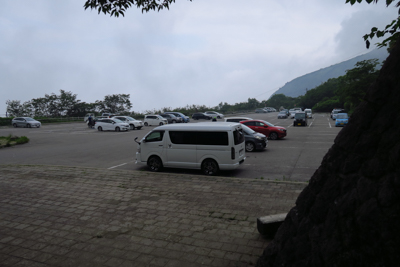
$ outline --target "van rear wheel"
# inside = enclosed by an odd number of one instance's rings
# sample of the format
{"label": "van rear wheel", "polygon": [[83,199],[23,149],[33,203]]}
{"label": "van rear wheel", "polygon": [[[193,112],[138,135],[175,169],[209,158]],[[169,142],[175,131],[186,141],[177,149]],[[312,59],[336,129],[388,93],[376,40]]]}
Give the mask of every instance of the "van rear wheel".
{"label": "van rear wheel", "polygon": [[206,175],[213,176],[217,174],[219,170],[219,168],[217,162],[211,159],[208,159],[204,160],[201,166],[201,168],[204,174]]}
{"label": "van rear wheel", "polygon": [[148,159],[147,164],[150,170],[150,171],[157,172],[161,170],[163,166],[162,162],[160,158],[156,156],[153,156]]}

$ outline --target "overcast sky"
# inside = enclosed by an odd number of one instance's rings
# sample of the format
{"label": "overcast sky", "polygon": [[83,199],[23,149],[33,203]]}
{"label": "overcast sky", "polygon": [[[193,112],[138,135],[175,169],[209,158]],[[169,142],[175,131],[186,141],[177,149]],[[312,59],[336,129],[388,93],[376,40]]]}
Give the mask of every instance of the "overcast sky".
{"label": "overcast sky", "polygon": [[193,104],[198,105],[215,106],[222,102],[231,104],[246,102],[248,98],[266,99],[286,83],[300,76],[337,63],[367,52],[362,36],[375,26],[383,27],[397,16],[397,8],[385,6],[385,0],[375,4],[345,4],[345,0],[270,0],[178,0],[167,10],[142,14],[138,8],[128,9],[124,17],[115,18],[83,8],[84,0],[63,1],[45,0],[0,0],[0,116],[6,113],[6,100],[19,100],[23,102],[52,93],[59,94],[60,89],[73,92],[81,101],[90,102],[103,99],[106,94],[130,94],[134,112],[140,112],[167,107],[175,108]]}

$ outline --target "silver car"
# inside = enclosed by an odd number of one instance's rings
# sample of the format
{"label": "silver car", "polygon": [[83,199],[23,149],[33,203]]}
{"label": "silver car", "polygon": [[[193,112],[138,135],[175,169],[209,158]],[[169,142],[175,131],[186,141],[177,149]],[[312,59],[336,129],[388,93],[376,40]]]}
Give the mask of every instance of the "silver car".
{"label": "silver car", "polygon": [[41,124],[42,123],[32,118],[28,117],[17,117],[12,119],[12,125],[15,127],[26,127],[30,128],[33,127],[40,128]]}

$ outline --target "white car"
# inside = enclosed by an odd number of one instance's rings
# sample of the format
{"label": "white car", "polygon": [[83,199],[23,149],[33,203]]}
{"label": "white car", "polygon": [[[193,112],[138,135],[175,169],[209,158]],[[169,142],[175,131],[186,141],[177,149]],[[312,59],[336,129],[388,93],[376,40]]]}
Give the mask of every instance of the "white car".
{"label": "white car", "polygon": [[312,116],[312,110],[310,109],[306,109],[304,110],[307,115],[308,118],[312,118],[313,114]]}
{"label": "white car", "polygon": [[136,129],[140,130],[143,126],[144,125],[142,121],[138,120],[135,119],[129,116],[115,116],[114,118],[118,119],[129,124],[130,125],[130,129],[132,130]]}
{"label": "white car", "polygon": [[159,115],[145,115],[144,121],[144,125],[146,126],[150,126],[154,125],[156,126],[161,125],[168,124],[168,120]]}
{"label": "white car", "polygon": [[253,120],[252,118],[246,117],[227,117],[226,119],[225,117],[225,122],[238,122],[246,120]]}
{"label": "white car", "polygon": [[128,131],[130,127],[129,124],[122,121],[118,119],[112,118],[106,118],[104,119],[100,119],[95,122],[95,128],[99,131],[108,130],[120,132],[118,131]]}
{"label": "white car", "polygon": [[224,117],[224,115],[220,113],[213,111],[205,111],[207,112],[203,112],[206,114],[212,117],[212,118],[223,119]]}

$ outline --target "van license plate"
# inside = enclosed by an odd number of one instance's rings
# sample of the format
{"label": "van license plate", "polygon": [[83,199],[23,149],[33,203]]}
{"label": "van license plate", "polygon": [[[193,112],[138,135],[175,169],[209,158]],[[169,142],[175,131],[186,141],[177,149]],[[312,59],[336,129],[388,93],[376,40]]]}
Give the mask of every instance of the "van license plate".
{"label": "van license plate", "polygon": [[301,125],[301,123],[298,123],[298,125]]}

